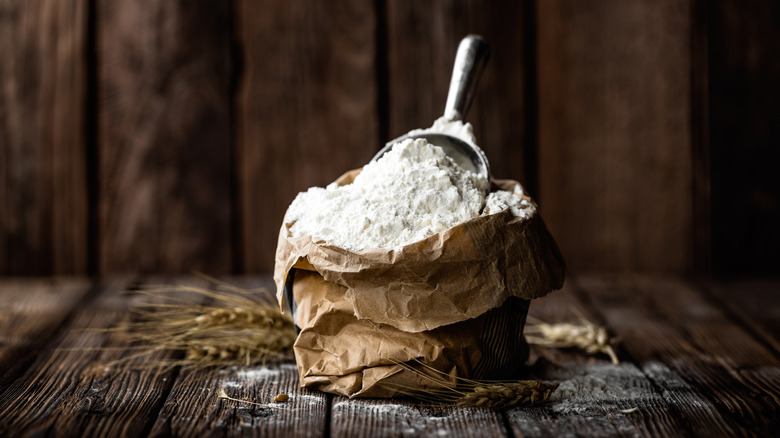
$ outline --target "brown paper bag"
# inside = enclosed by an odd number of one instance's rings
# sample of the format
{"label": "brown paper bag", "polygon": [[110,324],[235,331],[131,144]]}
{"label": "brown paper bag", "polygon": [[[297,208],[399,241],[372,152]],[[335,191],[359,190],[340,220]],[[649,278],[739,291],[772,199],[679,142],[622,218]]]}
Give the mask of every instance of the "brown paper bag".
{"label": "brown paper bag", "polygon": [[[556,245],[537,213],[529,219],[517,218],[508,210],[475,218],[418,242],[394,250],[370,249],[355,252],[304,236],[296,238],[290,237],[289,224],[281,225],[274,276],[280,306],[293,309],[300,332],[294,348],[302,385],[348,396],[393,396],[405,387],[422,388],[433,385],[426,376],[433,367],[454,384],[457,378],[484,379],[512,378],[527,358],[527,348],[521,336],[529,301],[561,287],[564,279],[564,263]],[[510,191],[518,183],[507,180],[493,180],[494,186]],[[351,171],[336,180],[341,184],[350,184],[359,171]]]}

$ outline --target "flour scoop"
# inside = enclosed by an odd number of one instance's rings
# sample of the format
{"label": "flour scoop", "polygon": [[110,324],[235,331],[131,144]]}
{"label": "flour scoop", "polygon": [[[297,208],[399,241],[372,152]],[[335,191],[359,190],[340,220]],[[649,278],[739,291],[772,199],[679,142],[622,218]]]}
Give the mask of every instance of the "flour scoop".
{"label": "flour scoop", "polygon": [[[443,117],[449,121],[458,121],[463,119],[474,96],[479,77],[489,58],[489,46],[482,38],[476,35],[468,35],[460,42],[457,52]],[[484,152],[469,139],[442,132],[437,132],[432,128],[423,130],[416,130],[389,142],[377,153],[371,161],[376,161],[393,147],[397,143],[407,139],[421,138],[436,146],[441,147],[447,155],[463,168],[490,180],[490,172],[488,160]]]}

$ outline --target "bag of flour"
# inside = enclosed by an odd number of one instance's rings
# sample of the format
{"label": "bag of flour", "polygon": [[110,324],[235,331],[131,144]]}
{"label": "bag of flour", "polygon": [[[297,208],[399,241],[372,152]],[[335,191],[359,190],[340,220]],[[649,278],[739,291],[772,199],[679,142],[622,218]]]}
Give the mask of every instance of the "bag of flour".
{"label": "bag of flour", "polygon": [[422,140],[410,140],[397,145],[383,157],[359,170],[348,172],[326,188],[313,188],[299,195],[288,210],[279,234],[274,275],[280,306],[292,309],[300,333],[294,347],[301,383],[305,386],[348,396],[383,397],[405,392],[402,388],[423,388],[433,385],[427,374],[456,384],[458,379],[514,379],[529,354],[522,333],[529,302],[563,286],[564,264],[557,247],[538,214],[534,203],[514,180],[486,180],[460,168],[438,148]]}

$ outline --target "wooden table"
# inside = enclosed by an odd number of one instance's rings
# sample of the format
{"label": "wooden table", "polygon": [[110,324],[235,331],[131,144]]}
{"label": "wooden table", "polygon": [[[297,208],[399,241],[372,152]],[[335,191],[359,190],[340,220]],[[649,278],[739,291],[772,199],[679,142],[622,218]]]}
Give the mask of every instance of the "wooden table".
{"label": "wooden table", "polygon": [[[111,327],[129,317],[128,308],[139,297],[120,293],[133,283],[133,279],[34,278],[0,279],[0,436],[380,436],[773,436],[778,436],[780,424],[780,281],[702,282],[642,276],[584,276],[568,279],[564,289],[532,304],[530,314],[549,322],[575,321],[574,308],[622,338],[619,367],[612,365],[606,357],[590,357],[571,351],[534,348],[530,362],[548,378],[562,383],[550,403],[532,408],[517,408],[502,412],[485,409],[430,405],[407,400],[354,400],[299,388],[295,363],[215,370],[167,369],[140,366],[116,368],[106,366],[129,352],[117,333],[90,329]],[[259,400],[259,406],[217,398],[220,388],[237,398]],[[241,285],[270,285],[269,278],[238,278]],[[271,401],[279,392],[291,395],[285,404]],[[194,281],[170,278],[167,283]]]}

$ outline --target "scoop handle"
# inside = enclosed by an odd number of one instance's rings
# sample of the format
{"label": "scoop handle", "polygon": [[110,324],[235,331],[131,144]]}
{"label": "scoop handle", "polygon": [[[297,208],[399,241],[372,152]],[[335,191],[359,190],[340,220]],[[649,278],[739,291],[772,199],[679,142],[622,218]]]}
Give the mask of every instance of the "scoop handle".
{"label": "scoop handle", "polygon": [[462,120],[470,106],[474,96],[479,78],[489,58],[490,51],[488,43],[478,35],[469,34],[460,42],[453,67],[453,71],[444,112],[445,119],[454,120]]}

